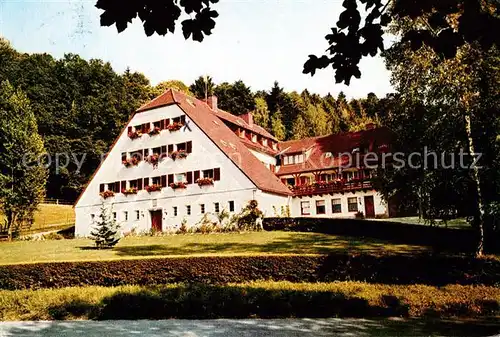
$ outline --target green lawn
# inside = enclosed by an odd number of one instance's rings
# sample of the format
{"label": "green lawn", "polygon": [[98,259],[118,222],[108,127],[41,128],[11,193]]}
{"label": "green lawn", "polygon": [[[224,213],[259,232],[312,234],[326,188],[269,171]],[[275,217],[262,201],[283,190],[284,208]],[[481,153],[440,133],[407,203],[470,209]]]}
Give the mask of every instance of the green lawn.
{"label": "green lawn", "polygon": [[[56,230],[64,228],[74,223],[75,219],[74,210],[71,205],[43,204],[39,206],[39,210],[35,213],[34,222],[29,231],[29,233],[43,232],[45,231]],[[4,219],[4,215],[0,213],[0,223],[4,224],[3,223]]]}
{"label": "green lawn", "polygon": [[93,250],[93,241],[86,239],[0,242],[0,264],[32,263],[37,262],[125,259],[187,255],[244,255],[267,254],[321,254],[338,251],[342,251],[376,253],[412,253],[426,250],[427,247],[411,245],[389,243],[372,239],[346,237],[314,233],[274,232],[256,232],[221,234],[197,234],[175,235],[156,237],[127,237],[122,239],[117,246],[110,250]]}

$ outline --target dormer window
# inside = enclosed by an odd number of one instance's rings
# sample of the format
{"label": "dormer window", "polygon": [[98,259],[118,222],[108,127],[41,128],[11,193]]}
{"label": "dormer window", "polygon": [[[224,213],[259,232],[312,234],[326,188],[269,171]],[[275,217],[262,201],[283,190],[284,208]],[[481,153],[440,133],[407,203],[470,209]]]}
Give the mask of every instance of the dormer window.
{"label": "dormer window", "polygon": [[267,138],[264,138],[263,136],[262,141],[262,145],[267,147],[268,146],[268,142]]}
{"label": "dormer window", "polygon": [[277,150],[277,143],[275,142],[272,143],[272,148],[275,150]]}
{"label": "dormer window", "polygon": [[251,136],[251,140],[253,143],[257,143],[257,135],[252,133]]}
{"label": "dormer window", "polygon": [[301,154],[290,155],[284,156],[283,161],[284,165],[288,165],[297,164],[303,163],[305,160],[305,155],[301,153]]}

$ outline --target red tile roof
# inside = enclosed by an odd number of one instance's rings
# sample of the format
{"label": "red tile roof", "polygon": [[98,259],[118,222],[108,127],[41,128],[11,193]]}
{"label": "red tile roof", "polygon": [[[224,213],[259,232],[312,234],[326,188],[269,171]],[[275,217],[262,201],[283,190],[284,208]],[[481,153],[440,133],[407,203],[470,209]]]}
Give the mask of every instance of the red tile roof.
{"label": "red tile roof", "polygon": [[217,116],[205,102],[189,96],[183,93],[170,89],[154,100],[146,104],[136,112],[140,112],[167,105],[177,104],[186,114],[238,167],[258,188],[264,191],[281,195],[291,195],[290,190],[260,161],[254,156],[242,142],[240,138]]}
{"label": "red tile roof", "polygon": [[[356,132],[349,132],[324,136],[282,142],[280,145],[283,155],[297,153],[301,153],[310,150],[309,156],[304,163],[288,165],[282,165],[277,173],[279,176],[328,169],[336,168],[340,166],[342,161],[339,155],[343,153],[351,153],[354,148],[362,146],[371,147],[370,151],[377,152],[377,147],[384,144],[390,146],[393,134],[388,128],[382,127],[373,129]],[[327,153],[331,153],[331,157],[326,156]],[[357,163],[352,164],[357,166]]]}
{"label": "red tile roof", "polygon": [[251,131],[255,133],[275,141],[279,141],[275,137],[266,130],[260,126],[254,123],[255,124],[250,125],[241,118],[223,110],[218,109],[216,110],[210,110],[214,113],[220,118],[240,127]]}

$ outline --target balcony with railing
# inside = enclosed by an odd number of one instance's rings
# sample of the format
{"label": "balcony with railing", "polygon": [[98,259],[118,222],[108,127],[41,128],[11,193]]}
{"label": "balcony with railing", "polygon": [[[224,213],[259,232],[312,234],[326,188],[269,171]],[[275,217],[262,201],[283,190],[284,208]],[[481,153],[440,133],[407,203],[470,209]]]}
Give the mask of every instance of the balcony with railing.
{"label": "balcony with railing", "polygon": [[343,180],[335,180],[327,182],[323,181],[314,182],[310,184],[305,184],[296,186],[292,186],[291,189],[295,196],[299,196],[320,195],[338,193],[353,192],[359,190],[372,189],[372,184],[371,179],[365,178],[367,179],[353,179],[349,181]]}

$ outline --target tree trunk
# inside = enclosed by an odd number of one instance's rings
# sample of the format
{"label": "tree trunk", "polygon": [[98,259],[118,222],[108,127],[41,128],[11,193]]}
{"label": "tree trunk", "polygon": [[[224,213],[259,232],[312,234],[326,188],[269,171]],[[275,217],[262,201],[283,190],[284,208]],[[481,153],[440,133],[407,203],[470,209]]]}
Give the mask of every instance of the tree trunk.
{"label": "tree trunk", "polygon": [[[478,257],[483,255],[484,245],[484,206],[482,198],[482,194],[479,175],[479,170],[476,164],[472,168],[472,178],[476,186],[477,202],[477,207],[478,211],[474,218],[474,222],[475,222],[478,228],[478,232],[479,236],[478,242],[476,250],[476,256]],[[475,154],[475,150],[474,141],[472,137],[471,124],[471,116],[470,111],[466,111],[465,116],[465,126],[468,140],[469,152],[471,156]]]}

